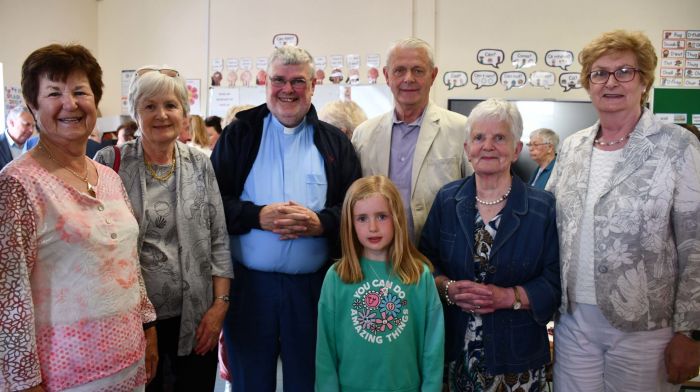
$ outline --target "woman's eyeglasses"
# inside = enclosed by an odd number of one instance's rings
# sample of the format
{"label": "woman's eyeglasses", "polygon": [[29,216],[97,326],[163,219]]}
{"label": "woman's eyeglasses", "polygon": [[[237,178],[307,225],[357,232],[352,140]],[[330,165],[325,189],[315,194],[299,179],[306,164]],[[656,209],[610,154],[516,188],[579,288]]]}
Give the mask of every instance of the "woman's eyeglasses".
{"label": "woman's eyeglasses", "polygon": [[170,77],[178,77],[180,73],[176,70],[167,68],[139,68],[135,73],[137,77],[140,77],[147,73],[152,72],[158,72],[162,74],[166,75]]}
{"label": "woman's eyeglasses", "polygon": [[603,84],[607,83],[611,75],[619,82],[628,82],[633,80],[636,73],[641,73],[643,72],[635,68],[629,67],[623,67],[612,72],[605,70],[596,70],[589,73],[588,77],[591,83],[598,84]]}

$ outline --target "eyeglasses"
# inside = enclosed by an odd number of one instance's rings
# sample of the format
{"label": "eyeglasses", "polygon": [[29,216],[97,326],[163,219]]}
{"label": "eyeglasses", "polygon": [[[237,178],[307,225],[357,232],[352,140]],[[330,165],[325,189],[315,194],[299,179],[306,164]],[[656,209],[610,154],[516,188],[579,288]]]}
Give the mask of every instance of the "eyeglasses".
{"label": "eyeglasses", "polygon": [[530,148],[535,147],[544,146],[542,145],[547,145],[552,144],[548,142],[538,143],[530,142],[525,145]]}
{"label": "eyeglasses", "polygon": [[167,68],[139,68],[135,73],[137,77],[140,77],[147,73],[152,72],[158,72],[162,74],[166,75],[170,77],[178,77],[180,73],[176,70]]}
{"label": "eyeglasses", "polygon": [[278,88],[282,88],[288,83],[290,83],[291,87],[296,90],[304,90],[307,86],[307,80],[303,78],[295,78],[290,80],[286,80],[282,77],[275,76],[269,78],[271,85]]}
{"label": "eyeglasses", "polygon": [[633,80],[636,73],[641,73],[643,72],[635,68],[629,67],[623,67],[612,72],[605,70],[599,70],[593,71],[588,74],[588,77],[591,83],[598,84],[605,84],[609,79],[610,75],[613,75],[615,79],[619,82],[628,82]]}

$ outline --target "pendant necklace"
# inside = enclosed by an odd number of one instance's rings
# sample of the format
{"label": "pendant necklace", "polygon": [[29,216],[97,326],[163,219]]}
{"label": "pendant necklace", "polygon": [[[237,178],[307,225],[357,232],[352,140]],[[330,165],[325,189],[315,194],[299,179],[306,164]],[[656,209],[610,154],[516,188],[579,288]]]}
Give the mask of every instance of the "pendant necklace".
{"label": "pendant necklace", "polygon": [[96,197],[96,193],[94,187],[88,180],[89,172],[88,168],[88,164],[84,157],[83,158],[85,174],[83,177],[71,169],[61,163],[55,158],[53,156],[47,146],[40,140],[39,147],[44,151],[45,151],[49,159],[55,163],[60,167],[66,170],[74,176],[79,179],[86,184],[87,188],[87,192],[91,197]]}
{"label": "pendant necklace", "polygon": [[383,281],[384,284],[382,288],[380,288],[380,292],[384,298],[387,296],[390,288],[388,279],[381,279],[374,269],[372,265],[371,266],[372,261],[368,261],[368,266],[379,281]]}

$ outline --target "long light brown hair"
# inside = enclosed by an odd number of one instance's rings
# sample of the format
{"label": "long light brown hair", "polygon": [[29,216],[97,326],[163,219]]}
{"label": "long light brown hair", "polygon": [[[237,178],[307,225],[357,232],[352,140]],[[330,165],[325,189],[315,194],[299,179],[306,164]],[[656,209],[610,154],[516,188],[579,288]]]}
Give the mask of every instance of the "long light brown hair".
{"label": "long light brown hair", "polygon": [[353,223],[353,210],[357,202],[373,196],[380,195],[386,199],[390,210],[394,228],[394,236],[389,248],[389,264],[391,272],[398,276],[404,284],[413,284],[417,283],[423,271],[423,264],[427,264],[432,272],[432,265],[426,257],[420,253],[409,239],[407,228],[407,221],[400,193],[391,180],[384,176],[368,176],[355,181],[348,190],[345,197],[342,209],[340,233],[342,250],[343,255],[335,265],[336,272],[344,283],[357,283],[363,279],[359,259],[363,252],[363,247],[359,241]]}

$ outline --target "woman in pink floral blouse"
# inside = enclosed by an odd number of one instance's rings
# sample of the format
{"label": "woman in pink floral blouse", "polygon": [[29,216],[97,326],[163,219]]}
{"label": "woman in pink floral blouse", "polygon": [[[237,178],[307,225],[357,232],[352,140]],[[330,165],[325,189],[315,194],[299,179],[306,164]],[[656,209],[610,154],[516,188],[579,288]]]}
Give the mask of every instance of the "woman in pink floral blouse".
{"label": "woman in pink floral blouse", "polygon": [[85,157],[87,139],[96,124],[97,109],[102,93],[101,68],[89,51],[80,45],[60,45],[54,44],[35,50],[25,61],[22,68],[22,88],[24,97],[40,128],[40,142],[36,148],[12,162],[0,174],[0,390],[59,391],[125,391],[142,390],[148,379],[154,376],[157,360],[155,329],[148,324],[155,319],[155,312],[146,295],[137,254],[138,227],[119,176],[110,169]]}

